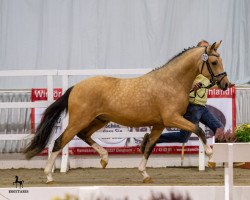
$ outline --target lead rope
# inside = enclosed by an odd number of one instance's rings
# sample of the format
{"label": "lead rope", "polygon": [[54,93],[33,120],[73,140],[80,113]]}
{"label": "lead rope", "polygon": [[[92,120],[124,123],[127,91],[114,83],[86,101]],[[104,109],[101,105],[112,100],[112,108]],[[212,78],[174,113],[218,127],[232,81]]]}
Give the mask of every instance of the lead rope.
{"label": "lead rope", "polygon": [[[216,83],[212,83],[207,86],[201,86],[198,90],[194,91],[193,89],[191,90],[190,91],[190,95],[193,91],[194,92],[194,96],[190,96],[189,94],[189,98],[196,98],[197,95],[198,97],[203,98],[204,97],[206,93],[206,89],[208,89],[214,86],[215,84]],[[205,88],[205,91],[203,95],[202,96],[198,96],[200,95],[196,92],[200,89],[202,88]]]}

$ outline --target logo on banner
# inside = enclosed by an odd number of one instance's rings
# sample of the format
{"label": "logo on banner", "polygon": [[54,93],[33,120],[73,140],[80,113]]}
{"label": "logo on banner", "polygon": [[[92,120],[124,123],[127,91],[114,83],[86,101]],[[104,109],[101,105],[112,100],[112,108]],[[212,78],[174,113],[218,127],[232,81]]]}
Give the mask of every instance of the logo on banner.
{"label": "logo on banner", "polygon": [[[122,127],[121,125],[111,122],[109,123],[105,126],[105,127],[98,131],[99,132],[108,133],[106,132],[111,133],[119,133],[126,132],[129,130],[125,127]],[[107,144],[111,144],[113,145],[118,144],[124,141],[125,140],[127,139],[125,138],[99,138],[99,140]]]}

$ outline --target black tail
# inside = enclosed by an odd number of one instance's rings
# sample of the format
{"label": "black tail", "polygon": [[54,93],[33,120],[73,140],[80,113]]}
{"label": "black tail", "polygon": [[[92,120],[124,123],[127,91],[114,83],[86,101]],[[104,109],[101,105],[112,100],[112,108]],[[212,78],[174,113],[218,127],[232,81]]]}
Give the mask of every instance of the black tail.
{"label": "black tail", "polygon": [[42,119],[40,123],[37,128],[35,135],[33,139],[29,145],[24,151],[25,154],[27,159],[30,159],[42,151],[46,146],[49,141],[51,135],[53,131],[54,127],[58,120],[62,112],[66,109],[67,112],[68,106],[68,101],[69,95],[73,87],[71,87],[57,100],[48,107],[45,111]]}

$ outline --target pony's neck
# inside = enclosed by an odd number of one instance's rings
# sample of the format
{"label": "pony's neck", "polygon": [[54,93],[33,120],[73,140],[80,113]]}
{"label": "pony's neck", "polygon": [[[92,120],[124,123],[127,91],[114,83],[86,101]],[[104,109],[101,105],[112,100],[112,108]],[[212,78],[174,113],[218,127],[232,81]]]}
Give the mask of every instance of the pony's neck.
{"label": "pony's neck", "polygon": [[184,90],[189,92],[192,86],[194,80],[199,73],[199,67],[201,56],[203,52],[202,48],[194,48],[196,49],[191,49],[186,52],[182,55],[172,61],[165,66],[158,70],[157,77],[158,78],[164,81],[168,82],[170,80],[169,79],[175,82],[176,82],[175,88],[184,88],[186,89]]}

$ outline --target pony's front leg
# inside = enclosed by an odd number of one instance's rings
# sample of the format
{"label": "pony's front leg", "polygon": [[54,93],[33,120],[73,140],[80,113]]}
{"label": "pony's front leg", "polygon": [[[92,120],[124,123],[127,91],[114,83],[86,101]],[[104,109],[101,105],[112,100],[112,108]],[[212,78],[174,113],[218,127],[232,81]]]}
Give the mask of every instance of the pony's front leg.
{"label": "pony's front leg", "polygon": [[144,154],[140,164],[138,168],[143,177],[143,183],[151,183],[153,182],[151,178],[146,171],[146,165],[149,157],[156,143],[160,136],[160,135],[164,128],[163,126],[154,126],[152,129],[151,133],[145,147]]}
{"label": "pony's front leg", "polygon": [[205,152],[209,159],[209,161],[212,160],[213,151],[210,146],[209,144],[208,146],[207,140],[205,136],[205,132],[197,125],[196,127],[196,131],[194,132],[201,140],[204,147]]}
{"label": "pony's front leg", "polygon": [[205,135],[204,131],[197,125],[187,120],[181,116],[176,116],[174,117],[169,118],[171,117],[165,118],[169,120],[164,121],[165,126],[174,127],[179,128],[179,129],[195,133],[201,140],[204,147],[205,152],[207,156],[211,159],[213,152],[211,148],[208,144]]}

